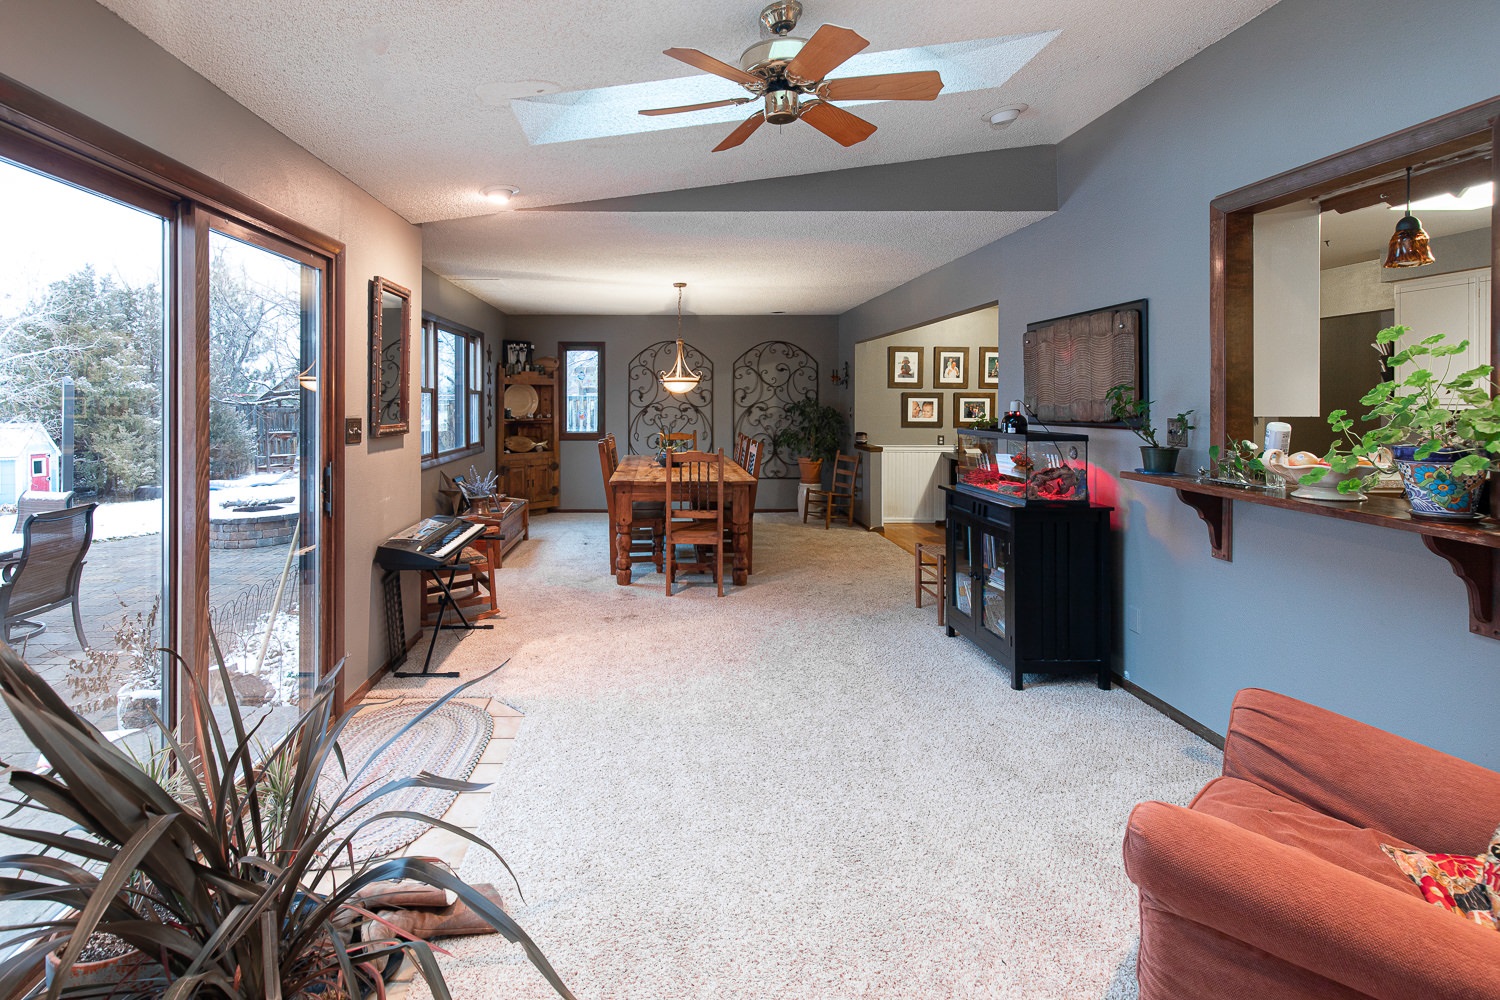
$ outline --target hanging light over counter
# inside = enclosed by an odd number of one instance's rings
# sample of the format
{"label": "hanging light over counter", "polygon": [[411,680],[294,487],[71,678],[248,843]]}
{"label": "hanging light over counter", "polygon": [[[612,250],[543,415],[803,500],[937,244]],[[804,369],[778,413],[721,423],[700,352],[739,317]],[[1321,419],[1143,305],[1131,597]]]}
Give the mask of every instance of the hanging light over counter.
{"label": "hanging light over counter", "polygon": [[1436,259],[1429,246],[1429,236],[1422,228],[1420,221],[1411,214],[1411,189],[1412,167],[1408,166],[1406,170],[1406,213],[1398,222],[1394,233],[1389,243],[1388,254],[1383,266],[1387,268],[1415,267],[1433,263]]}
{"label": "hanging light over counter", "polygon": [[659,380],[666,391],[675,395],[685,394],[695,388],[701,380],[701,373],[693,370],[686,363],[681,333],[682,315],[682,289],[686,287],[686,283],[678,282],[673,285],[678,289],[676,354],[675,363],[670,371],[659,372]]}

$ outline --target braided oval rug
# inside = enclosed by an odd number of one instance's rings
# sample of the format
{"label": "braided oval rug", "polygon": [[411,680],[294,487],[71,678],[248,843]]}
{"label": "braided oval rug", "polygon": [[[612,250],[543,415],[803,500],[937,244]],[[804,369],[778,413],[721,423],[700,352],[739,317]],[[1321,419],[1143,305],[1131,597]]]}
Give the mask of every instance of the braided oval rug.
{"label": "braided oval rug", "polygon": [[[491,737],[494,723],[485,705],[455,700],[444,704],[401,735],[375,759],[358,779],[359,786],[372,790],[389,781],[426,772],[464,781],[472,774]],[[401,700],[361,710],[342,732],[339,742],[350,777],[378,750],[430,702]],[[357,861],[398,852],[431,828],[429,824],[406,818],[391,818],[374,821],[356,832],[351,845]],[[384,796],[353,814],[339,827],[342,834],[376,813],[398,810],[412,811],[438,818],[452,805],[457,792],[425,788],[403,788]],[[335,758],[331,759],[321,775],[320,790],[325,796],[336,795],[349,780]]]}

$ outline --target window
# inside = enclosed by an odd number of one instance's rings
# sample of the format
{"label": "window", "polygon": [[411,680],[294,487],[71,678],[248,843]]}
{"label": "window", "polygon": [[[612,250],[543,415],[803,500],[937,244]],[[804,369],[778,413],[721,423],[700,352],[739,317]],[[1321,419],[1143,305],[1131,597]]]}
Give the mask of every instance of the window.
{"label": "window", "polygon": [[422,385],[420,410],[423,464],[438,464],[480,449],[483,444],[482,398],[483,394],[483,336],[479,332],[433,317],[425,317],[422,325],[421,352]]}
{"label": "window", "polygon": [[600,343],[565,343],[560,344],[564,407],[561,439],[596,439],[604,433],[603,415],[604,411],[603,373],[604,345]]}

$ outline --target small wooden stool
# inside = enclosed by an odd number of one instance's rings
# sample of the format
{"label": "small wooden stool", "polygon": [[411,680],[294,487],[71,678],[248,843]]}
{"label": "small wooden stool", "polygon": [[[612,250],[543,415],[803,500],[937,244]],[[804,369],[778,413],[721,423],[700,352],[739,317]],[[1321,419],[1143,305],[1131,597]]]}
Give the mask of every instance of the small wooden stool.
{"label": "small wooden stool", "polygon": [[936,598],[938,602],[938,625],[945,625],[946,597],[946,545],[932,543],[921,543],[916,545],[915,601],[918,608],[922,607],[923,594]]}

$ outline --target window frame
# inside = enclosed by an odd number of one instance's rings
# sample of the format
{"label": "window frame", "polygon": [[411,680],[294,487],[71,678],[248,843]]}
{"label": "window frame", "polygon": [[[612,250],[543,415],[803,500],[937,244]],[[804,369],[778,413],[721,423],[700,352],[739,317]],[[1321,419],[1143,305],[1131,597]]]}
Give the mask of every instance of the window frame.
{"label": "window frame", "polygon": [[[418,354],[420,381],[416,425],[420,434],[425,416],[430,412],[432,419],[431,451],[424,443],[421,454],[421,466],[424,470],[484,453],[487,441],[484,397],[485,375],[485,335],[480,331],[424,311],[421,318]],[[475,435],[465,434],[465,441],[459,447],[445,451],[441,449],[437,427],[437,351],[439,331],[458,336],[462,342],[463,376],[458,391],[461,401],[459,408],[466,431],[473,415]]]}
{"label": "window frame", "polygon": [[[558,376],[557,395],[559,410],[559,440],[598,440],[606,435],[605,342],[589,342],[565,341],[558,344]],[[568,363],[568,355],[573,352],[597,352],[599,376],[597,387],[597,416],[596,427],[593,431],[579,432],[568,432],[567,427],[566,375]]]}

